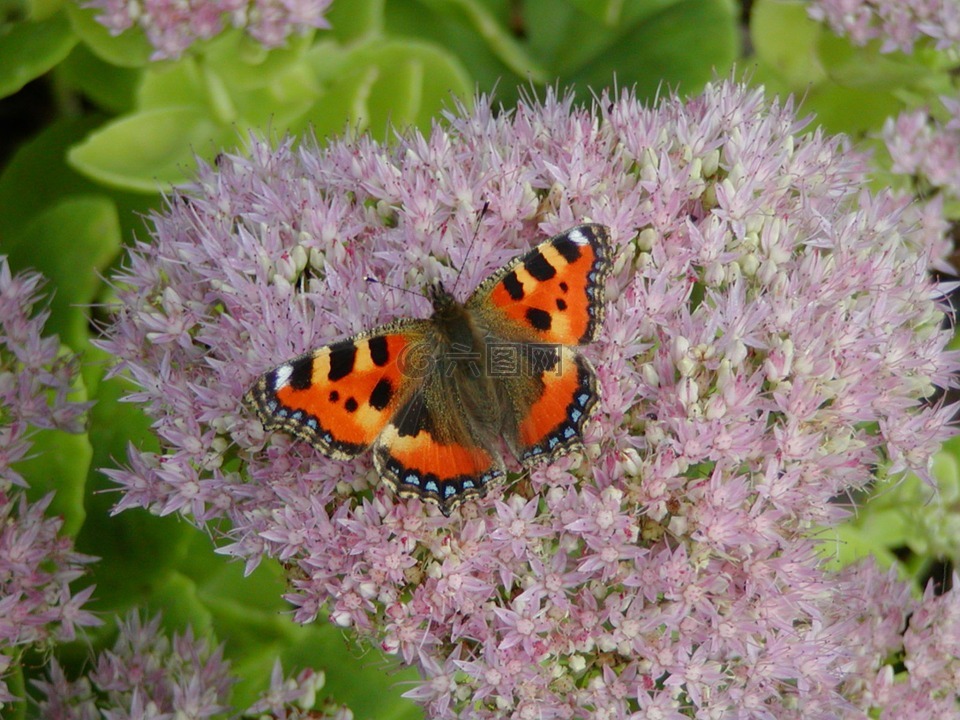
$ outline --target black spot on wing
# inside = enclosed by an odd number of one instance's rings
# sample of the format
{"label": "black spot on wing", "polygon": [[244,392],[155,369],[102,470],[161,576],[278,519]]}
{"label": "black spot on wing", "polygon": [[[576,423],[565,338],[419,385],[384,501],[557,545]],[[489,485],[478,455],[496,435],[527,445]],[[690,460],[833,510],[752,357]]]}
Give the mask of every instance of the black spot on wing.
{"label": "black spot on wing", "polygon": [[525,315],[527,320],[531,326],[540,331],[546,331],[550,329],[552,324],[552,320],[549,313],[538,308],[527,308]]}
{"label": "black spot on wing", "polygon": [[556,306],[558,310],[563,311],[567,309],[567,305],[566,301],[561,298],[556,298]]}
{"label": "black spot on wing", "polygon": [[523,262],[524,268],[535,280],[542,281],[551,280],[556,274],[556,270],[544,256],[541,252],[535,249]]}
{"label": "black spot on wing", "polygon": [[379,367],[385,366],[389,360],[388,344],[384,336],[369,338],[368,345],[371,358],[374,364]]}
{"label": "black spot on wing", "polygon": [[351,397],[345,401],[344,406],[347,412],[353,413],[358,409],[359,405],[355,398]]}
{"label": "black spot on wing", "polygon": [[[570,264],[574,263],[581,257],[582,253],[581,248],[567,236],[561,236],[554,241],[553,246],[562,257]],[[580,232],[583,232],[582,227]]]}
{"label": "black spot on wing", "polygon": [[511,271],[502,280],[504,288],[512,300],[521,300],[524,296],[524,292],[522,284],[519,281],[515,272]]}
{"label": "black spot on wing", "polygon": [[312,377],[313,371],[313,355],[308,355],[292,361],[290,364],[292,370],[288,382],[293,389],[301,391],[310,388],[313,383]]}
{"label": "black spot on wing", "polygon": [[329,381],[337,381],[347,376],[353,371],[356,359],[357,349],[355,341],[351,340],[345,340],[330,346],[330,366],[328,377]]}
{"label": "black spot on wing", "polygon": [[376,410],[381,411],[388,406],[394,394],[392,386],[390,382],[387,378],[382,378],[376,385],[371,393],[369,400],[369,404]]}

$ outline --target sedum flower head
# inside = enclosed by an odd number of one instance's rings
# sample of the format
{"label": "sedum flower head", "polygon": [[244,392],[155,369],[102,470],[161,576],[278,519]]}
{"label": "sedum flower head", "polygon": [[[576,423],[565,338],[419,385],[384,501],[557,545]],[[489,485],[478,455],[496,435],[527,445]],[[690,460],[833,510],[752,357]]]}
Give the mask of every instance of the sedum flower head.
{"label": "sedum flower head", "polygon": [[[789,103],[766,103],[762,92],[721,81],[688,102],[675,97],[647,109],[631,94],[602,95],[590,108],[553,95],[495,114],[486,101],[451,114],[426,137],[412,131],[387,147],[367,138],[275,147],[253,140],[247,156],[225,156],[153,219],[152,241],[137,244],[116,281],[122,304],[104,345],[141,387],[130,398],[146,405],[165,448],[159,455],[131,448],[128,469],[110,471],[124,492],[116,510],[140,505],[160,514],[179,513],[199,524],[229,518],[233,538],[222,550],[254,566],[266,555],[287,563],[297,619],[307,623],[321,614],[421,669],[424,682],[409,693],[438,718],[835,717],[851,708],[851,632],[872,622],[851,586],[823,568],[809,532],[846,516],[836,498],[907,470],[929,478],[929,459],[947,433],[951,409],[921,402],[955,371],[938,290],[926,274],[937,250],[903,214],[906,200],[863,190],[865,161],[844,140],[805,130]],[[602,399],[581,454],[562,459],[444,519],[434,508],[396,497],[377,482],[368,457],[336,462],[281,434],[267,437],[240,400],[257,375],[294,355],[393,318],[428,314],[428,300],[362,279],[367,275],[413,289],[463,273],[456,292],[461,298],[492,271],[539,240],[585,220],[607,224],[617,249],[603,334],[586,352],[595,360]]]}
{"label": "sedum flower head", "polygon": [[50,313],[41,303],[40,287],[43,281],[41,274],[31,272],[12,274],[5,256],[0,256],[0,488],[27,485],[15,468],[16,464],[26,457],[31,445],[30,434],[38,429],[58,428],[70,432],[80,432],[87,404],[71,401],[72,385],[77,373],[75,358],[60,355],[60,339],[54,335],[43,336],[43,327]]}
{"label": "sedum flower head", "polygon": [[150,718],[232,719],[247,718],[289,720],[329,718],[333,720],[350,720],[350,713],[340,708],[312,709],[316,693],[323,685],[323,675],[307,671],[295,678],[284,678],[279,663],[274,666],[269,689],[245,712],[239,713],[229,709],[229,693],[237,679],[232,675],[229,661],[224,660],[221,646],[214,647],[207,639],[195,637],[191,630],[170,637],[160,629],[160,615],[145,622],[134,612],[118,621],[119,635],[112,649],[100,652],[85,675],[73,680],[67,678],[62,667],[54,659],[50,664],[47,680],[34,683],[41,696],[38,702],[42,717],[48,720],[146,720]]}
{"label": "sedum flower head", "polygon": [[940,97],[943,108],[944,119],[934,117],[925,109],[908,111],[886,121],[882,133],[883,140],[891,157],[893,172],[914,178],[920,185],[921,194],[940,193],[953,202],[960,201],[960,98]]}
{"label": "sedum flower head", "polygon": [[[845,641],[852,667],[843,685],[844,693],[863,714],[849,717],[877,717],[886,720],[921,717],[938,718],[956,718],[959,698],[957,679],[960,675],[960,595],[955,590],[936,596],[931,582],[919,600],[914,599],[904,585],[897,580],[895,569],[882,573],[873,561],[869,561],[842,571],[839,580],[853,596],[860,598],[859,606],[860,622],[852,626]],[[951,580],[955,589],[958,579],[955,574]]]}
{"label": "sedum flower head", "polygon": [[208,0],[87,0],[86,5],[99,10],[98,20],[114,34],[119,34],[135,26],[141,28],[154,48],[153,60],[177,58],[195,42],[215,37],[228,27],[240,28],[255,40],[267,48],[280,47],[293,33],[313,28],[329,28],[324,15],[333,0]]}
{"label": "sedum flower head", "polygon": [[[11,650],[30,645],[42,645],[75,637],[77,627],[96,625],[100,622],[83,608],[95,588],[91,586],[75,594],[70,584],[83,575],[85,565],[94,559],[74,551],[71,538],[60,535],[64,520],[45,515],[53,494],[32,503],[25,497],[26,481],[18,471],[18,463],[29,456],[32,435],[39,429],[56,428],[79,432],[87,405],[69,399],[78,367],[72,357],[61,356],[59,338],[42,334],[49,313],[41,304],[39,290],[43,280],[38,273],[12,273],[5,257],[0,256],[0,648]],[[13,699],[4,682],[0,679],[0,704]],[[9,668],[9,658],[0,659],[0,678]]]}
{"label": "sedum flower head", "polygon": [[956,49],[960,44],[960,5],[954,0],[811,0],[808,11],[814,19],[826,22],[837,34],[848,37],[857,45],[864,45],[873,40],[880,40],[881,52],[901,51],[909,54],[917,42],[924,39],[931,39],[938,49]]}

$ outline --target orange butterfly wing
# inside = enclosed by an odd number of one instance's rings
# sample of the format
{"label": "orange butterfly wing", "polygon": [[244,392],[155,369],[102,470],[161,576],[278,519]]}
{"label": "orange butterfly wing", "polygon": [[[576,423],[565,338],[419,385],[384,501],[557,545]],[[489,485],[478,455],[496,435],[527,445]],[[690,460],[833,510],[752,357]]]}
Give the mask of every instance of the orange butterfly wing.
{"label": "orange butterfly wing", "polygon": [[489,485],[503,478],[506,473],[502,457],[478,439],[467,418],[459,411],[456,387],[441,373],[433,373],[426,378],[423,386],[417,390],[387,426],[374,447],[374,460],[383,480],[402,496],[417,497],[436,503],[443,514],[447,516],[466,499],[484,496]]}
{"label": "orange butterfly wing", "polygon": [[513,399],[512,416],[504,420],[504,434],[520,461],[529,465],[541,458],[558,456],[581,444],[583,426],[598,400],[595,372],[587,359],[570,346],[589,344],[598,335],[604,315],[603,286],[612,266],[612,247],[606,226],[585,223],[543,242],[501,269],[478,288],[467,304],[497,343],[503,338],[506,349],[519,348],[517,372],[509,372],[498,378],[505,388],[504,395]]}
{"label": "orange butterfly wing", "polygon": [[428,321],[409,320],[396,323],[323,347],[282,364],[261,376],[247,394],[244,401],[256,411],[266,431],[281,430],[304,440],[331,457],[343,459],[358,455],[372,445],[401,405],[415,389],[420,379],[404,371],[404,363],[421,341],[429,327]]}
{"label": "orange butterfly wing", "polygon": [[595,339],[602,324],[604,281],[611,268],[611,250],[609,234],[606,227],[598,224],[587,224],[575,227],[540,244],[525,255],[518,257],[480,285],[465,305],[468,309],[476,311],[490,330],[499,336],[527,341],[569,345],[587,344]]}
{"label": "orange butterfly wing", "polygon": [[[440,346],[432,320],[403,320],[322,348],[284,363],[259,378],[244,399],[255,410],[266,431],[280,430],[305,441],[333,459],[353,458],[373,445],[374,463],[383,481],[402,496],[420,498],[436,503],[446,516],[466,498],[484,495],[487,484],[506,475],[501,457],[478,442],[456,407],[456,390],[444,373],[438,372],[436,360]],[[453,401],[452,410],[443,407]]]}

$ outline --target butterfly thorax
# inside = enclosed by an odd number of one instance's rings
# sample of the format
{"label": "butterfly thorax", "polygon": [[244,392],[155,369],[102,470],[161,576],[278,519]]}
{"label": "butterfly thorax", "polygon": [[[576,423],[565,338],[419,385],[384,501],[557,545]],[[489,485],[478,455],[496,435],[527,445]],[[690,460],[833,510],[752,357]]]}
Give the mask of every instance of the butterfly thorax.
{"label": "butterfly thorax", "polygon": [[458,375],[480,379],[485,358],[486,333],[476,326],[475,319],[462,303],[446,290],[440,282],[430,287],[429,295],[434,309],[432,320],[440,336],[442,360],[447,364],[446,374],[450,376]]}
{"label": "butterfly thorax", "polygon": [[427,354],[415,360],[415,366],[424,370],[421,391],[424,405],[430,416],[429,432],[434,440],[445,445],[468,437],[472,443],[487,445],[493,442],[500,429],[500,408],[502,403],[496,385],[485,371],[487,360],[487,333],[477,325],[476,318],[464,304],[459,302],[438,282],[429,288],[428,294],[432,302],[434,313],[429,322],[430,332],[424,345]]}

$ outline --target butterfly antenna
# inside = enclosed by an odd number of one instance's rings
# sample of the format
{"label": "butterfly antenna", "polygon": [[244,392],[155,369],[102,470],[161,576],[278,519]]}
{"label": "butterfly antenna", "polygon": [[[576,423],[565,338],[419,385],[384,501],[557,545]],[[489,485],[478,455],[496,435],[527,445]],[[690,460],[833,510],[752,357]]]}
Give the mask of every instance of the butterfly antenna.
{"label": "butterfly antenna", "polygon": [[364,276],[365,281],[372,284],[379,284],[392,289],[422,297],[426,297],[426,295],[422,292],[390,283],[369,275]]}
{"label": "butterfly antenna", "polygon": [[485,201],[482,208],[478,214],[473,236],[462,261],[454,281],[451,292],[456,289],[463,271],[466,266],[466,261],[474,247],[479,233],[479,228],[483,218],[487,212],[489,207],[489,201]]}

